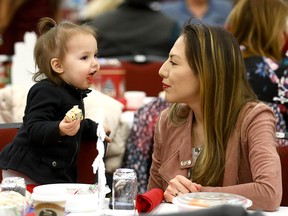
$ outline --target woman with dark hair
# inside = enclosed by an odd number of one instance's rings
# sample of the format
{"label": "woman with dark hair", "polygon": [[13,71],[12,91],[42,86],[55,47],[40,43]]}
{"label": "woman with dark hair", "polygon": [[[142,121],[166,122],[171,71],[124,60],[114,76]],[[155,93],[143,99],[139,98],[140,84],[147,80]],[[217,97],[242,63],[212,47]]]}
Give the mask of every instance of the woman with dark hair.
{"label": "woman with dark hair", "polygon": [[172,48],[166,61],[158,72],[163,79],[163,88],[165,92],[165,99],[173,105],[165,110],[159,116],[155,130],[153,154],[148,189],[157,188],[164,190],[164,200],[170,203],[174,197],[180,194],[200,191],[205,192],[223,192],[241,195],[253,201],[252,209],[274,211],[279,207],[282,195],[281,168],[280,160],[276,148],[277,144],[275,138],[275,116],[270,107],[257,99],[246,78],[246,71],[240,48],[235,38],[223,28],[201,24],[192,24],[186,23],[182,33]]}

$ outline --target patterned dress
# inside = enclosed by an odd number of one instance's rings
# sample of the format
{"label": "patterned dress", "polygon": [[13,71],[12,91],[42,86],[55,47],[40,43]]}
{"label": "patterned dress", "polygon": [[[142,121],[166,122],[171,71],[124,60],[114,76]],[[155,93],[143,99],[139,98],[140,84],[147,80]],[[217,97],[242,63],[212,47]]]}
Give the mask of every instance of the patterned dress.
{"label": "patterned dress", "polygon": [[[244,59],[246,67],[247,73],[247,77],[251,85],[259,100],[267,103],[273,110],[275,114],[277,122],[276,129],[277,132],[286,132],[288,123],[287,107],[288,103],[288,68],[282,64],[278,64],[269,58],[264,57],[260,56],[253,56]],[[288,145],[288,141],[283,140],[279,140],[279,145]]]}
{"label": "patterned dress", "polygon": [[129,136],[127,140],[126,147],[126,151],[124,156],[123,163],[122,167],[131,168],[135,170],[137,175],[138,183],[138,193],[142,193],[146,192],[147,188],[148,180],[149,176],[149,172],[152,160],[153,144],[154,130],[158,117],[163,109],[164,110],[170,104],[164,100],[166,99],[159,98],[155,98],[154,100],[147,104],[143,106],[135,113],[133,125]]}

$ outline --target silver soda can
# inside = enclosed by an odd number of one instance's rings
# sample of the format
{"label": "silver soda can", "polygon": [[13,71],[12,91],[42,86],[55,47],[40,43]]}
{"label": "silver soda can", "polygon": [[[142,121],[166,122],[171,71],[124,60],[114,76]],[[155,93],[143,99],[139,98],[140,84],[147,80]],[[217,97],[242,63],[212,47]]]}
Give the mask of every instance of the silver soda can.
{"label": "silver soda can", "polygon": [[119,209],[130,210],[134,209],[134,201],[136,197],[137,193],[137,178],[136,173],[133,169],[121,168],[120,168],[115,171],[113,175],[112,194],[112,205],[113,209]]}

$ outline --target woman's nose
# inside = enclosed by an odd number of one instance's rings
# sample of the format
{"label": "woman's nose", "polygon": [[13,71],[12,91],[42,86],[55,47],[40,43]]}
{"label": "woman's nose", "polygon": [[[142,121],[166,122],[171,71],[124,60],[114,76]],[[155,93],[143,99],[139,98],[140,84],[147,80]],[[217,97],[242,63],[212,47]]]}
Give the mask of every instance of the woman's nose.
{"label": "woman's nose", "polygon": [[167,69],[168,71],[167,64],[168,60],[166,60],[162,65],[159,70],[159,75],[160,77],[164,77],[167,76]]}

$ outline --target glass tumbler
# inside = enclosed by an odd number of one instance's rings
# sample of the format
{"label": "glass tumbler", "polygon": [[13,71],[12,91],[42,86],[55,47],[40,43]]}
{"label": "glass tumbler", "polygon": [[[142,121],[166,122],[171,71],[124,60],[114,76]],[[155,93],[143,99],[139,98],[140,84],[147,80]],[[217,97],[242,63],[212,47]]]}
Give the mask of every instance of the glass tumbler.
{"label": "glass tumbler", "polygon": [[136,197],[137,193],[137,179],[136,172],[132,169],[122,168],[120,168],[115,171],[113,175],[112,194],[112,205],[113,209],[133,210],[134,208],[134,201]]}

